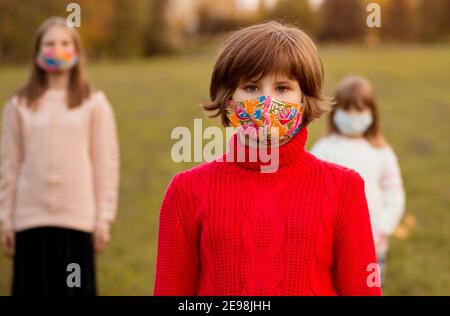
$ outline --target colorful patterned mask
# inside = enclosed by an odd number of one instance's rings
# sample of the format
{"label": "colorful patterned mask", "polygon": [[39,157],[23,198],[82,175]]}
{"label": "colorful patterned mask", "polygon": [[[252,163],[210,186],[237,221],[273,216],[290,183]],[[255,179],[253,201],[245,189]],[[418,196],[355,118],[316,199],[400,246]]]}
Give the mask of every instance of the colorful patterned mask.
{"label": "colorful patterned mask", "polygon": [[68,70],[72,68],[78,61],[78,55],[74,49],[66,50],[57,50],[53,48],[50,48],[41,53],[36,56],[36,62],[39,67],[45,71],[50,72],[56,72]]}
{"label": "colorful patterned mask", "polygon": [[[256,99],[250,99],[239,102],[228,100],[226,107],[226,114],[230,121],[232,126],[237,127],[239,132],[249,136],[250,138],[257,139],[258,135],[262,135],[261,142],[267,142],[267,140],[274,140],[278,137],[279,144],[282,144],[293,138],[302,126],[304,107],[304,103],[292,103],[271,98],[270,96],[261,96]],[[273,131],[271,128],[275,128]]]}

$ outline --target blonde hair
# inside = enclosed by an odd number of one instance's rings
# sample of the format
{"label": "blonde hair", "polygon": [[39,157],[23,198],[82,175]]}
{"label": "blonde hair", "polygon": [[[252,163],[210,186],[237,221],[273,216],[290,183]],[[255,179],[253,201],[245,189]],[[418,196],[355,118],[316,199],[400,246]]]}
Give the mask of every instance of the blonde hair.
{"label": "blonde hair", "polygon": [[372,85],[367,79],[361,76],[350,75],[342,79],[335,92],[333,102],[333,107],[328,118],[327,134],[337,133],[340,134],[339,130],[334,122],[334,116],[338,108],[345,110],[352,108],[359,110],[362,110],[367,107],[371,112],[373,119],[371,126],[367,129],[363,135],[370,143],[373,147],[382,147],[388,145],[380,130],[378,109]]}
{"label": "blonde hair", "polygon": [[44,93],[48,86],[46,72],[36,65],[35,59],[40,49],[41,41],[44,35],[51,27],[58,26],[66,28],[72,37],[76,51],[79,55],[79,59],[76,65],[71,70],[68,89],[68,104],[69,108],[73,108],[79,106],[83,101],[89,97],[92,89],[85,78],[84,67],[84,59],[80,37],[76,28],[71,28],[66,25],[66,19],[59,17],[51,17],[42,22],[36,33],[34,42],[32,60],[33,64],[31,74],[26,84],[17,90],[16,93],[20,99],[24,99],[27,106],[33,109],[37,109],[39,97]]}
{"label": "blonde hair", "polygon": [[226,115],[225,109],[226,101],[230,99],[241,79],[254,79],[258,80],[268,74],[286,75],[293,79],[297,80],[304,95],[305,101],[304,124],[305,126],[329,110],[325,104],[328,99],[321,94],[324,75],[323,65],[317,47],[309,36],[299,28],[274,22],[267,22],[242,29],[231,34],[223,43],[219,51],[218,57],[215,63],[210,84],[210,96],[211,102],[202,105],[204,110],[214,112],[208,117],[216,117],[220,115],[224,126],[229,126],[230,123]]}

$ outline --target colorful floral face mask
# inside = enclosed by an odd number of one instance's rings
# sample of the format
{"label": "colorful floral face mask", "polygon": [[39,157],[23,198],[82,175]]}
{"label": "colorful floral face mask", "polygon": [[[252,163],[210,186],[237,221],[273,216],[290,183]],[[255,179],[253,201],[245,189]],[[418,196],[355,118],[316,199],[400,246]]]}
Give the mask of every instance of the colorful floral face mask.
{"label": "colorful floral face mask", "polygon": [[238,131],[254,139],[258,139],[258,135],[262,135],[261,142],[267,142],[267,140],[274,140],[278,137],[279,144],[282,144],[293,138],[302,126],[304,107],[304,103],[292,103],[275,99],[269,96],[261,96],[256,99],[250,99],[239,102],[228,100],[226,107],[226,114],[230,121],[232,126],[237,127]]}
{"label": "colorful floral face mask", "polygon": [[36,63],[39,67],[45,71],[50,72],[56,72],[68,70],[72,68],[78,61],[78,55],[74,49],[58,50],[54,48],[49,48],[44,51],[39,53],[36,57]]}

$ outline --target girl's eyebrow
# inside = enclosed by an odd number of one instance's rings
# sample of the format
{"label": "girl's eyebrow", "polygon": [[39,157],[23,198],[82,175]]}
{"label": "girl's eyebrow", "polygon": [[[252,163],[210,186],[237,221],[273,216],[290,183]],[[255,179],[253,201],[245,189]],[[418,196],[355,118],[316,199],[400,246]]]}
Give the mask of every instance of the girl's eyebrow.
{"label": "girl's eyebrow", "polygon": [[274,83],[278,84],[291,84],[294,82],[291,80],[287,79],[285,80],[279,80]]}
{"label": "girl's eyebrow", "polygon": [[252,79],[248,79],[250,80],[243,80],[239,83],[242,85],[251,84],[257,84],[260,82]]}

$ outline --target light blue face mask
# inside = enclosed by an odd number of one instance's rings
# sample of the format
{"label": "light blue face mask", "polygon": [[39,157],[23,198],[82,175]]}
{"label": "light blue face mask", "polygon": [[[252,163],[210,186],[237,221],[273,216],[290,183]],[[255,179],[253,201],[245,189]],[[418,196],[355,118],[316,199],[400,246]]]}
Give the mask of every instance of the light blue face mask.
{"label": "light blue face mask", "polygon": [[359,135],[364,134],[367,130],[373,123],[373,118],[369,110],[363,113],[351,114],[341,109],[337,109],[334,116],[333,121],[334,123],[342,134],[347,136],[354,135]]}

